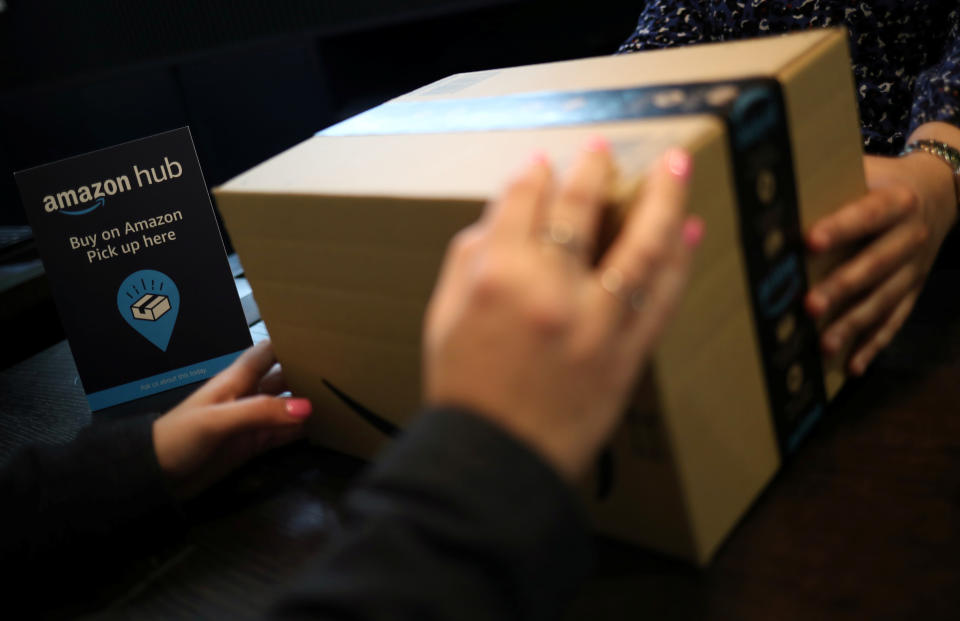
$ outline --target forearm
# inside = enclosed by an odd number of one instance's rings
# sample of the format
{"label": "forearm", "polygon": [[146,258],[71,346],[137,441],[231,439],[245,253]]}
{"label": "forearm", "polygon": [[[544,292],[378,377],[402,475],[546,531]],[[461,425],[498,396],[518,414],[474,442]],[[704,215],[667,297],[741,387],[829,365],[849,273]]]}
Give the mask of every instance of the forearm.
{"label": "forearm", "polygon": [[61,446],[30,447],[18,453],[0,474],[0,494],[4,505],[0,515],[0,550],[7,586],[15,599],[53,584],[76,587],[93,582],[117,563],[161,538],[163,534],[182,522],[179,510],[165,489],[154,454],[151,428],[152,416],[110,424],[98,425],[83,431],[74,442]]}
{"label": "forearm", "polygon": [[[960,150],[960,98],[957,93],[960,88],[960,12],[954,9],[944,14],[945,20],[937,25],[938,33],[930,33],[933,42],[942,37],[943,49],[939,59],[917,76],[914,87],[909,137],[906,144],[919,140],[932,140],[944,143]],[[960,199],[960,192],[955,179],[946,179],[944,169],[949,173],[949,167],[926,154],[925,158],[940,164],[939,178],[943,187],[949,187],[952,192],[952,203],[954,210],[950,217],[955,219],[955,209]],[[921,154],[909,157],[919,158]]]}
{"label": "forearm", "polygon": [[931,139],[944,142],[956,148],[960,149],[960,127],[943,121],[933,121],[917,126],[908,138],[908,142],[923,139]]}
{"label": "forearm", "polygon": [[[923,194],[936,211],[936,224],[946,231],[953,226],[957,218],[957,207],[960,202],[960,186],[956,177],[948,164],[936,156],[925,152],[914,152],[903,159],[913,167],[918,178],[918,184],[922,184]],[[960,149],[960,127],[945,122],[935,121],[922,124],[913,131],[907,140],[907,144],[922,140],[932,140],[944,143],[956,149]]]}
{"label": "forearm", "polygon": [[[924,155],[929,164],[939,164],[931,167],[931,179],[936,178],[940,180],[935,185],[939,195],[939,200],[944,204],[952,204],[955,208],[949,211],[949,222],[951,226],[955,221],[957,213],[956,206],[960,204],[960,181],[947,164],[934,156],[928,154],[917,154],[917,157]],[[920,140],[932,140],[944,143],[960,151],[960,127],[952,124],[940,121],[934,121],[918,126],[911,134],[907,140],[907,144]]]}
{"label": "forearm", "polygon": [[588,569],[589,539],[581,508],[571,489],[540,458],[492,424],[465,412],[440,411],[425,414],[380,460],[348,498],[345,509],[345,533],[327,554],[308,570],[296,588],[289,591],[273,613],[279,617],[339,619],[554,619]]}

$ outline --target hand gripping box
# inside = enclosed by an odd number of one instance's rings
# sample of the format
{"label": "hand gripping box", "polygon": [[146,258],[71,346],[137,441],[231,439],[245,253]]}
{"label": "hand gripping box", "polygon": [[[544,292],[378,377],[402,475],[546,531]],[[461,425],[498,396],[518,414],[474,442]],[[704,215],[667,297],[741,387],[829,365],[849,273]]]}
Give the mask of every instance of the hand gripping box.
{"label": "hand gripping box", "polygon": [[858,120],[845,32],[820,30],[786,36],[470,73],[448,77],[334,126],[217,188],[214,192],[293,391],[314,401],[313,438],[349,454],[370,457],[416,414],[420,400],[420,349],[422,317],[450,237],[477,218],[484,205],[536,149],[545,149],[561,170],[595,133],[608,137],[626,181],[618,196],[635,191],[654,159],[670,145],[684,145],[696,159],[690,209],[705,219],[707,235],[699,251],[689,289],[653,357],[622,425],[583,490],[600,531],[704,564],[814,422],[844,378],[820,359],[814,327],[802,310],[806,286],[826,269],[804,257],[801,233],[814,220],[864,192]]}

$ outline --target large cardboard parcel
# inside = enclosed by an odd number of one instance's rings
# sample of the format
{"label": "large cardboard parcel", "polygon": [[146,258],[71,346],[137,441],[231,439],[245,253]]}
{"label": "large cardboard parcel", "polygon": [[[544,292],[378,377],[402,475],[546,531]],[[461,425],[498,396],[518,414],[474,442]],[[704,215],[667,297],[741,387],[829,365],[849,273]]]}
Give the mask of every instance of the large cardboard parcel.
{"label": "large cardboard parcel", "polygon": [[621,197],[635,190],[656,157],[670,145],[683,145],[695,156],[691,209],[705,220],[707,236],[697,256],[691,284],[637,391],[624,423],[583,490],[600,530],[702,564],[708,559],[819,415],[843,376],[820,359],[814,327],[801,311],[804,290],[826,268],[804,256],[800,233],[813,221],[864,191],[858,121],[845,32],[822,29],[795,35],[453,75],[332,127],[223,185],[214,191],[292,389],[315,402],[314,436],[326,446],[369,458],[418,412],[422,317],[449,239],[476,219],[487,201],[536,149],[545,149],[561,170],[594,134],[607,136],[626,180]]}

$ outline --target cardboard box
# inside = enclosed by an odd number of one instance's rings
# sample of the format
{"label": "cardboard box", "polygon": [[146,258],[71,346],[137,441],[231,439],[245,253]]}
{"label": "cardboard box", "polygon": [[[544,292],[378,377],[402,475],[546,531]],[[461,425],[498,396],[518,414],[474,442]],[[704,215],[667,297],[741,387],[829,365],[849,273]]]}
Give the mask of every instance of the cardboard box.
{"label": "cardboard box", "polygon": [[800,229],[865,191],[857,113],[845,32],[820,30],[780,37],[470,73],[448,77],[335,126],[243,174],[214,191],[293,391],[313,399],[318,412],[313,433],[319,442],[353,455],[371,456],[416,414],[420,401],[421,319],[450,237],[477,218],[486,202],[536,149],[545,149],[563,169],[595,133],[608,137],[627,182],[617,192],[622,199],[636,190],[650,164],[668,145],[684,145],[696,158],[690,209],[706,221],[707,236],[697,256],[690,287],[658,349],[620,430],[584,490],[599,530],[704,564],[762,489],[844,380],[838,370],[821,364],[815,330],[801,309],[808,279],[818,279],[826,266],[810,264],[803,254]]}

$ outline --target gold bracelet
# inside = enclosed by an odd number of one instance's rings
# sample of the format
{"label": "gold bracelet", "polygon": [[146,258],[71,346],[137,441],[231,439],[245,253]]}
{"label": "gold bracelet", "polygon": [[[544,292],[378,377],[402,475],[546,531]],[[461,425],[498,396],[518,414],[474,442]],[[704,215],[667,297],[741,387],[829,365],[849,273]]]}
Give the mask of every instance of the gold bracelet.
{"label": "gold bracelet", "polygon": [[914,152],[921,151],[933,155],[945,163],[950,167],[954,180],[955,197],[957,205],[960,206],[960,150],[940,141],[925,139],[915,141],[906,145],[898,156],[903,157]]}

